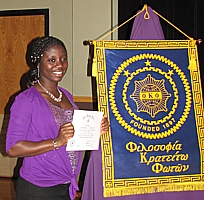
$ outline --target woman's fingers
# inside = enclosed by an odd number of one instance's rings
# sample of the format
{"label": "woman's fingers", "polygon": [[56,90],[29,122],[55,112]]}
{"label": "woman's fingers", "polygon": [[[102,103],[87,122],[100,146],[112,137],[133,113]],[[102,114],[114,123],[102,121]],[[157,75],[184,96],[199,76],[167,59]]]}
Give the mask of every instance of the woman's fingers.
{"label": "woman's fingers", "polygon": [[109,127],[110,125],[108,120],[106,116],[103,116],[102,121],[101,119],[101,124],[100,128],[101,130],[100,135],[102,135],[106,133],[109,129]]}
{"label": "woman's fingers", "polygon": [[66,145],[68,141],[68,139],[69,139],[73,138],[74,134],[74,127],[72,123],[67,123],[63,125],[60,127],[60,128],[58,136],[58,139],[62,145]]}

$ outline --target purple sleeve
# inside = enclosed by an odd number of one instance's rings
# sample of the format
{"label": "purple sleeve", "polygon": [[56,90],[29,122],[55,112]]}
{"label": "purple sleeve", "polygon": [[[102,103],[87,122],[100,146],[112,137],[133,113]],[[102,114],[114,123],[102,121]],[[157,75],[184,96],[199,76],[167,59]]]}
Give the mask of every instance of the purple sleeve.
{"label": "purple sleeve", "polygon": [[15,144],[19,141],[21,140],[25,140],[28,132],[28,128],[31,120],[31,106],[29,102],[29,100],[27,96],[23,94],[22,94],[18,96],[17,96],[11,108],[10,117],[7,131],[6,140],[6,152]]}

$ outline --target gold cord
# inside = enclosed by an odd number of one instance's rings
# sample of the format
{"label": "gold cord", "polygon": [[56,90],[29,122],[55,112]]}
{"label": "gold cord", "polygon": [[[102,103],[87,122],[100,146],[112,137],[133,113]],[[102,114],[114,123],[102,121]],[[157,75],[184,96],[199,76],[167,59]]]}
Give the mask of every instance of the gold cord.
{"label": "gold cord", "polygon": [[[143,8],[143,9],[133,16],[120,25],[115,28],[114,29],[110,31],[102,37],[97,40],[101,40],[103,39],[114,32],[121,27],[134,18],[140,14],[145,10],[144,19],[148,20],[149,18],[150,20],[150,16],[148,12],[148,7],[146,3]],[[189,39],[192,40],[194,39],[190,37],[174,25],[158,13],[154,10],[153,11],[153,12],[168,23],[184,35]]]}
{"label": "gold cord", "polygon": [[144,19],[148,20],[149,18],[150,20],[150,16],[148,12],[148,8],[147,4],[145,4],[142,10],[145,10]]}
{"label": "gold cord", "polygon": [[184,35],[189,39],[191,40],[194,39],[190,37],[178,28],[166,19],[154,10],[153,11],[154,13],[158,15],[158,16],[164,20],[176,29]]}
{"label": "gold cord", "polygon": [[114,29],[108,32],[107,34],[97,40],[102,40],[103,39],[109,35],[114,32],[121,27],[134,18],[144,11],[144,7],[143,9],[133,16],[126,21],[120,25],[118,26]]}

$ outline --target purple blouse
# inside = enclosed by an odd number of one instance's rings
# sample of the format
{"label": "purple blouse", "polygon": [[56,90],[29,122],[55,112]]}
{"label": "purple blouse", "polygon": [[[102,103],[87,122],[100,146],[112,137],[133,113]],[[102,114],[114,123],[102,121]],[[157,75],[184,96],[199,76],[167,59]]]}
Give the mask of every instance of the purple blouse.
{"label": "purple blouse", "polygon": [[[49,107],[47,102],[42,96],[36,89],[35,87],[30,87],[30,88],[21,93],[16,97],[14,102],[11,108],[10,118],[7,132],[6,141],[6,151],[8,152],[9,149],[20,140],[34,141],[38,142],[39,141],[56,138],[59,130],[58,126],[65,121],[72,120],[72,115],[69,111],[65,111],[62,109],[58,109],[63,113],[64,119],[54,111]],[[81,152],[78,152],[77,155],[78,159],[76,163],[70,162],[71,154],[67,154],[65,145],[56,150],[52,150],[41,154],[36,156],[26,157],[24,158],[22,166],[20,170],[20,176],[26,180],[38,186],[45,187],[53,186],[58,184],[62,184],[66,182],[70,182],[69,192],[71,200],[75,198],[76,192],[78,188],[76,181],[76,177],[80,170],[81,164]],[[66,90],[60,87],[60,89],[67,97],[73,105],[73,109],[77,109],[77,107],[74,103],[71,94]],[[74,161],[76,157],[73,157],[72,161]]]}

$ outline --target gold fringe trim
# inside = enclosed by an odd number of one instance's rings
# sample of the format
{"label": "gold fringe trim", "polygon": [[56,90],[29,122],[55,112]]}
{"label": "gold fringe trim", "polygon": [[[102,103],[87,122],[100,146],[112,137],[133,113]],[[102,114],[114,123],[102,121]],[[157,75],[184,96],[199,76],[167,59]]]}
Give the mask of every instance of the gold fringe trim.
{"label": "gold fringe trim", "polygon": [[184,184],[182,183],[178,185],[169,185],[151,186],[145,185],[136,187],[124,188],[115,188],[109,189],[105,188],[104,191],[104,197],[123,196],[129,195],[144,194],[150,193],[165,192],[176,192],[187,191],[204,190],[204,183],[192,183]]}

